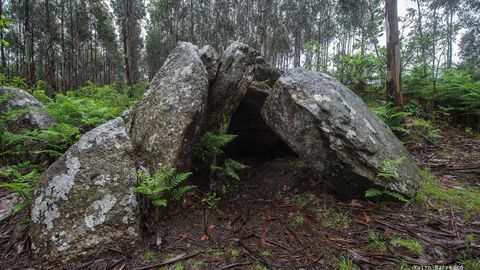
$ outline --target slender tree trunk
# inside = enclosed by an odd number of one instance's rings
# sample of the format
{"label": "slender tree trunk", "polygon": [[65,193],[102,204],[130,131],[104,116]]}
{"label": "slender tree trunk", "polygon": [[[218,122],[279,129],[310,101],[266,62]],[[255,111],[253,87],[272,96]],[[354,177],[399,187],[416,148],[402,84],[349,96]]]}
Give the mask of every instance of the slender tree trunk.
{"label": "slender tree trunk", "polygon": [[260,18],[259,22],[260,26],[259,29],[260,39],[260,49],[261,55],[265,56],[266,55],[266,51],[267,31],[267,1],[269,0],[260,0],[258,1],[259,5],[259,12]]}
{"label": "slender tree trunk", "polygon": [[387,84],[386,95],[387,101],[392,101],[395,106],[402,108],[403,106],[403,102],[401,86],[401,57],[400,53],[399,30],[398,25],[397,4],[397,0],[386,0],[386,5],[387,21],[386,25],[387,35]]}
{"label": "slender tree trunk", "polygon": [[453,46],[453,20],[454,12],[453,7],[450,7],[449,14],[449,15],[447,19],[448,31],[447,36],[448,34],[447,40],[448,44],[447,45],[447,59],[446,64],[447,68],[451,68],[452,66]]}
{"label": "slender tree trunk", "polygon": [[194,18],[194,9],[193,0],[190,0],[190,30],[191,42],[193,43],[197,42],[195,40]]}
{"label": "slender tree trunk", "polygon": [[35,0],[25,0],[25,24],[24,28],[25,38],[25,53],[26,65],[25,63],[26,71],[26,81],[29,86],[33,86],[35,82],[35,68],[34,45],[34,31],[32,21],[32,15],[34,8]]}
{"label": "slender tree trunk", "polygon": [[46,52],[47,59],[46,78],[48,83],[52,88],[51,97],[55,94],[56,85],[55,72],[55,62],[54,55],[55,57],[54,48],[54,42],[52,30],[52,16],[50,8],[50,0],[45,0],[46,24],[47,46],[47,54]]}
{"label": "slender tree trunk", "polygon": [[423,13],[421,7],[421,0],[416,0],[417,5],[418,19],[417,24],[418,28],[417,29],[420,39],[421,57],[421,59],[423,63],[423,72],[425,76],[427,73],[427,63],[425,43],[423,32],[423,23],[422,19],[423,17]]}
{"label": "slender tree trunk", "polygon": [[301,38],[301,28],[302,30],[300,23],[301,23],[300,19],[303,14],[301,14],[303,10],[304,0],[298,0],[297,3],[297,8],[296,12],[297,16],[295,25],[294,36],[295,41],[294,48],[294,67],[299,67],[301,64],[301,47],[302,43]]}
{"label": "slender tree trunk", "polygon": [[[7,67],[5,54],[5,50],[3,42],[0,42],[1,63],[2,71],[2,72],[6,72],[5,71]],[[3,15],[3,0],[0,0],[0,15]],[[0,40],[3,40],[4,38],[4,33],[3,28],[0,32]]]}
{"label": "slender tree trunk", "polygon": [[60,31],[61,33],[61,50],[62,58],[61,63],[60,82],[60,86],[61,90],[65,95],[66,91],[66,64],[65,66],[66,59],[65,38],[65,9],[65,0],[61,0],[61,17],[60,21],[61,27]]}

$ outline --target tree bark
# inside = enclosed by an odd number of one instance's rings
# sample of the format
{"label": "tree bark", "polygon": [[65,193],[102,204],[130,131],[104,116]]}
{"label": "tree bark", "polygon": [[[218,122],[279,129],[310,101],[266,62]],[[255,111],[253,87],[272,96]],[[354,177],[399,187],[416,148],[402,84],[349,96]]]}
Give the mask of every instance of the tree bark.
{"label": "tree bark", "polygon": [[25,63],[26,70],[25,75],[27,84],[30,86],[33,86],[35,79],[35,69],[34,46],[34,31],[32,21],[32,15],[35,3],[35,0],[25,0],[25,19],[24,23],[25,43],[26,44],[25,49],[25,55],[26,65]]}
{"label": "tree bark", "polygon": [[[5,50],[3,42],[0,42],[1,63],[2,71],[3,72],[5,72],[6,67],[7,67],[6,63]],[[0,0],[0,15],[3,15],[3,0]],[[1,29],[0,34],[0,40],[3,40],[4,38],[4,31],[5,30]]]}
{"label": "tree bark", "polygon": [[387,55],[387,76],[386,99],[391,102],[396,106],[402,108],[403,106],[403,100],[401,86],[401,57],[398,22],[397,4],[397,0],[386,0],[386,9]]}
{"label": "tree bark", "polygon": [[50,8],[50,0],[45,0],[46,23],[47,46],[47,60],[46,77],[48,84],[52,87],[52,91],[51,96],[55,94],[56,85],[55,72],[55,62],[54,55],[55,57],[54,48],[54,42],[52,30],[52,16]]}

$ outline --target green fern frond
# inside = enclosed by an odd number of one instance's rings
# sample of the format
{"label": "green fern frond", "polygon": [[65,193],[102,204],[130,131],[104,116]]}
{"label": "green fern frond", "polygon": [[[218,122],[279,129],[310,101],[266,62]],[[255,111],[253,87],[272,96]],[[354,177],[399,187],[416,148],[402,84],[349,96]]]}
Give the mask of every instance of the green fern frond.
{"label": "green fern frond", "polygon": [[374,188],[369,188],[365,193],[365,198],[378,198],[382,196],[388,196],[402,202],[408,202],[408,198],[407,200],[402,194],[388,190],[388,189],[381,190]]}
{"label": "green fern frond", "polygon": [[382,195],[382,191],[374,188],[372,188],[368,189],[365,193],[365,197],[368,198],[372,198],[377,197]]}
{"label": "green fern frond", "polygon": [[188,173],[180,173],[175,175],[171,177],[169,181],[170,181],[169,186],[171,188],[175,188],[177,187],[191,176],[192,176],[192,173],[190,172],[186,172]]}
{"label": "green fern frond", "polygon": [[193,174],[189,172],[179,174],[175,168],[170,168],[159,163],[160,170],[152,177],[140,170],[136,173],[140,180],[135,190],[139,193],[149,197],[154,205],[165,207],[170,199],[174,201],[179,200],[190,190],[195,187],[191,185],[179,186]]}
{"label": "green fern frond", "polygon": [[171,192],[171,196],[172,200],[173,200],[177,201],[182,199],[187,192],[195,188],[195,186],[191,185],[186,185],[188,186],[184,186],[177,188],[173,189]]}
{"label": "green fern frond", "polygon": [[199,140],[194,147],[194,151],[193,152],[195,156],[206,162],[210,159],[223,153],[222,148],[235,139],[238,135],[227,134],[228,129],[228,125],[226,121],[225,121],[220,128],[216,133],[211,132],[207,132],[201,136]]}

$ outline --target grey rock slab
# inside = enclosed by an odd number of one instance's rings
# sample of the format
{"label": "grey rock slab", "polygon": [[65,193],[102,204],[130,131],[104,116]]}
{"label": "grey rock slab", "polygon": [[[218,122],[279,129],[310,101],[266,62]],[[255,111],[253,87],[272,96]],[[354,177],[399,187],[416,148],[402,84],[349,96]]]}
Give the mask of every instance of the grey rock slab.
{"label": "grey rock slab", "polygon": [[203,131],[217,131],[224,121],[229,122],[233,114],[238,107],[248,88],[253,79],[256,60],[259,53],[247,45],[237,41],[235,41],[228,47],[222,55],[215,80],[210,88],[208,96],[208,106]]}
{"label": "grey rock slab", "polygon": [[90,257],[97,257],[106,252],[106,247],[114,247],[125,250],[132,249],[139,238],[138,211],[135,190],[135,186],[137,179],[132,144],[126,131],[123,119],[119,117],[108,122],[88,132],[59,159],[42,174],[35,188],[31,216],[31,227],[32,249],[36,257],[48,263],[53,264]]}
{"label": "grey rock slab", "polygon": [[160,163],[176,168],[180,171],[189,167],[192,148],[200,133],[207,102],[208,90],[208,75],[200,57],[198,48],[190,43],[182,42],[173,50],[150,84],[150,88],[141,101],[132,108],[128,115],[129,120],[129,132],[137,155],[146,162],[149,168],[155,168]]}
{"label": "grey rock slab", "polygon": [[[386,124],[369,109],[362,99],[332,77],[313,71],[308,71],[302,68],[298,68],[285,72],[275,84],[262,109],[262,115],[267,123],[288,146],[309,164],[316,172],[324,177],[337,192],[349,195],[358,195],[363,196],[366,189],[374,186],[384,188],[410,196],[414,195],[420,184],[419,168],[415,161]],[[389,180],[378,176],[385,161],[399,160],[404,159],[396,168],[398,175],[397,179]]]}

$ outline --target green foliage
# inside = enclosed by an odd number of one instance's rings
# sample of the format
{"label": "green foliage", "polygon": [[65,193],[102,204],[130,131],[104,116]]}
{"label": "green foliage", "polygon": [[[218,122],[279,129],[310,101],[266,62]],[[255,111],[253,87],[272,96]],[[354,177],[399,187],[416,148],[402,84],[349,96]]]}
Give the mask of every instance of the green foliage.
{"label": "green foliage", "polygon": [[142,259],[144,263],[153,262],[151,261],[155,260],[156,256],[157,256],[155,252],[150,250],[148,251],[147,251],[143,254]]}
{"label": "green foliage", "polygon": [[202,198],[202,202],[208,206],[208,208],[213,209],[217,209],[219,202],[223,199],[214,192],[212,193],[208,193],[207,195]]}
{"label": "green foliage", "polygon": [[351,224],[352,220],[351,219],[351,213],[349,212],[344,212],[336,210],[329,209],[323,208],[316,208],[313,210],[317,212],[319,216],[326,219],[326,223],[325,224],[328,228],[335,229],[347,227]]}
{"label": "green foliage", "polygon": [[[89,82],[86,86],[76,90],[69,91],[66,95],[58,94],[52,99],[45,94],[49,86],[39,80],[33,90],[34,96],[46,105],[46,111],[52,115],[57,122],[44,130],[40,130],[24,131],[18,134],[5,129],[0,133],[0,155],[5,156],[17,156],[19,160],[26,155],[27,156],[42,154],[53,157],[59,157],[73,144],[80,138],[80,134],[105,122],[120,115],[126,109],[137,100],[134,98],[130,98],[125,94],[118,93],[115,89],[115,85],[107,85],[100,87],[94,85]],[[0,128],[5,121],[11,121],[21,116],[31,108],[27,108],[3,113],[0,117]],[[7,82],[5,78],[0,75],[0,84],[10,84],[15,83],[15,80]],[[141,93],[140,86],[136,86],[139,90]],[[7,99],[8,95],[1,98]],[[35,148],[30,147],[35,144]]]}
{"label": "green foliage", "polygon": [[372,98],[378,97],[382,92],[377,90],[382,89],[382,81],[384,66],[386,65],[385,58],[379,58],[375,55],[370,53],[363,54],[359,53],[358,54],[344,55],[339,58],[335,59],[338,65],[336,70],[334,76],[338,78],[346,85],[362,96]]}
{"label": "green foliage", "polygon": [[404,107],[404,111],[410,115],[417,117],[422,117],[426,116],[426,114],[424,110],[420,104],[416,101],[412,100],[408,102],[407,102]]}
{"label": "green foliage", "polygon": [[25,90],[29,89],[28,88],[24,78],[17,76],[16,76],[12,78],[6,76],[2,73],[0,73],[0,86],[4,86],[18,88]]}
{"label": "green foliage", "polygon": [[237,180],[240,180],[240,176],[238,174],[239,171],[243,170],[249,166],[247,166],[241,163],[231,159],[226,159],[224,162],[223,166],[218,166],[212,165],[211,168],[215,174],[219,177],[223,179],[230,178]]}
{"label": "green foliage", "polygon": [[480,205],[480,189],[475,187],[463,186],[460,185],[455,187],[442,187],[430,173],[428,169],[422,171],[422,178],[423,182],[421,187],[415,198],[417,202],[424,202],[428,198],[432,199],[437,202],[440,206],[445,207],[451,206],[458,211],[468,214],[473,213],[479,213]]}
{"label": "green foliage", "polygon": [[[86,86],[74,91],[69,91],[67,95],[57,94],[54,100],[47,103],[47,111],[54,116],[58,122],[72,125],[78,127],[85,127],[92,128],[118,116],[132,104],[137,100],[126,97],[128,96],[117,92],[114,85],[107,85],[99,87],[90,83]],[[44,91],[37,91],[33,93],[41,99],[45,101],[45,96]]]}
{"label": "green foliage", "polygon": [[223,153],[222,148],[232,141],[237,135],[227,134],[228,128],[228,124],[225,120],[224,122],[216,133],[211,132],[207,132],[203,134],[197,143],[194,147],[194,155],[200,159],[205,162],[209,162],[213,158]]}
{"label": "green foliage", "polygon": [[30,205],[30,201],[33,194],[33,188],[39,176],[38,172],[34,169],[30,169],[30,165],[27,161],[18,165],[9,167],[0,171],[0,179],[6,180],[6,183],[1,183],[0,188],[5,188],[17,194],[21,199],[23,201],[15,206],[15,212],[18,212],[28,205]]}
{"label": "green foliage", "polygon": [[301,196],[303,197],[299,197],[295,199],[295,203],[302,207],[303,208],[304,208],[310,204],[311,203],[311,199],[309,197]]}
{"label": "green foliage", "polygon": [[295,217],[295,222],[299,224],[300,224],[304,223],[305,219],[303,215],[299,214],[298,213]]}
{"label": "green foliage", "polygon": [[380,163],[379,172],[377,173],[377,177],[385,179],[388,181],[396,180],[394,179],[398,178],[398,166],[403,163],[406,159],[405,157],[400,157],[400,158],[393,160],[384,160]]}
{"label": "green foliage", "polygon": [[409,250],[413,253],[417,255],[420,255],[424,253],[424,249],[422,245],[418,240],[401,238],[400,236],[395,235],[391,237],[390,243],[395,247],[403,247]]}
{"label": "green foliage", "polygon": [[439,129],[436,128],[432,122],[424,119],[419,118],[415,118],[407,123],[406,125],[408,129],[409,135],[414,137],[415,133],[420,133],[426,136],[431,140],[436,140],[440,138]]}
{"label": "green foliage", "polygon": [[466,114],[475,115],[480,116],[480,81],[474,81],[470,75],[463,71],[456,69],[450,69],[445,71],[445,73],[438,83],[437,88],[438,93],[431,97],[444,106],[452,107]]}
{"label": "green foliage", "polygon": [[138,175],[140,181],[136,188],[137,192],[146,196],[151,199],[154,205],[166,207],[169,201],[176,201],[181,200],[188,191],[194,188],[194,186],[190,185],[181,186],[182,183],[190,177],[193,173],[177,173],[176,168],[169,168],[159,163],[160,170],[152,177],[139,169]]}
{"label": "green foliage", "polygon": [[365,193],[365,198],[379,198],[383,196],[389,197],[397,200],[401,202],[408,202],[408,199],[403,196],[402,194],[395,192],[391,191],[387,189],[380,190],[375,188],[369,188]]}
{"label": "green foliage", "polygon": [[223,152],[222,148],[232,141],[238,135],[227,134],[228,128],[228,124],[225,120],[217,132],[207,132],[201,136],[199,140],[194,147],[194,151],[193,152],[194,156],[200,159],[205,163],[209,164],[212,171],[217,177],[223,180],[230,178],[237,180],[240,180],[239,172],[247,167],[246,165],[231,159],[225,159],[223,165],[219,166],[217,163],[217,157],[225,152]]}
{"label": "green foliage", "polygon": [[[4,144],[0,149],[0,155],[15,155],[20,156],[24,154],[45,154],[54,157],[59,157],[73,144],[79,139],[79,131],[76,127],[66,124],[59,124],[57,123],[52,125],[48,129],[42,130],[36,130],[26,131],[20,134],[15,134],[7,131],[0,135],[0,141]],[[31,145],[36,145],[36,148],[31,148]]]}
{"label": "green foliage", "polygon": [[399,134],[403,134],[407,132],[407,130],[405,127],[405,119],[411,114],[407,112],[400,112],[395,109],[389,102],[384,104],[373,108],[373,112],[383,120],[395,133]]}
{"label": "green foliage", "polygon": [[268,249],[263,250],[261,251],[261,255],[265,257],[269,257],[273,255],[272,251]]}
{"label": "green foliage", "polygon": [[480,270],[480,259],[478,258],[474,258],[470,259],[464,259],[460,261],[461,265],[464,266],[464,269],[473,270]]}
{"label": "green foliage", "polygon": [[368,247],[373,250],[380,251],[386,251],[387,249],[385,241],[375,232],[370,230],[368,233],[369,238],[369,242]]}
{"label": "green foliage", "polygon": [[350,258],[346,258],[342,256],[338,261],[338,269],[341,270],[359,270],[360,268],[356,265],[353,262]]}

